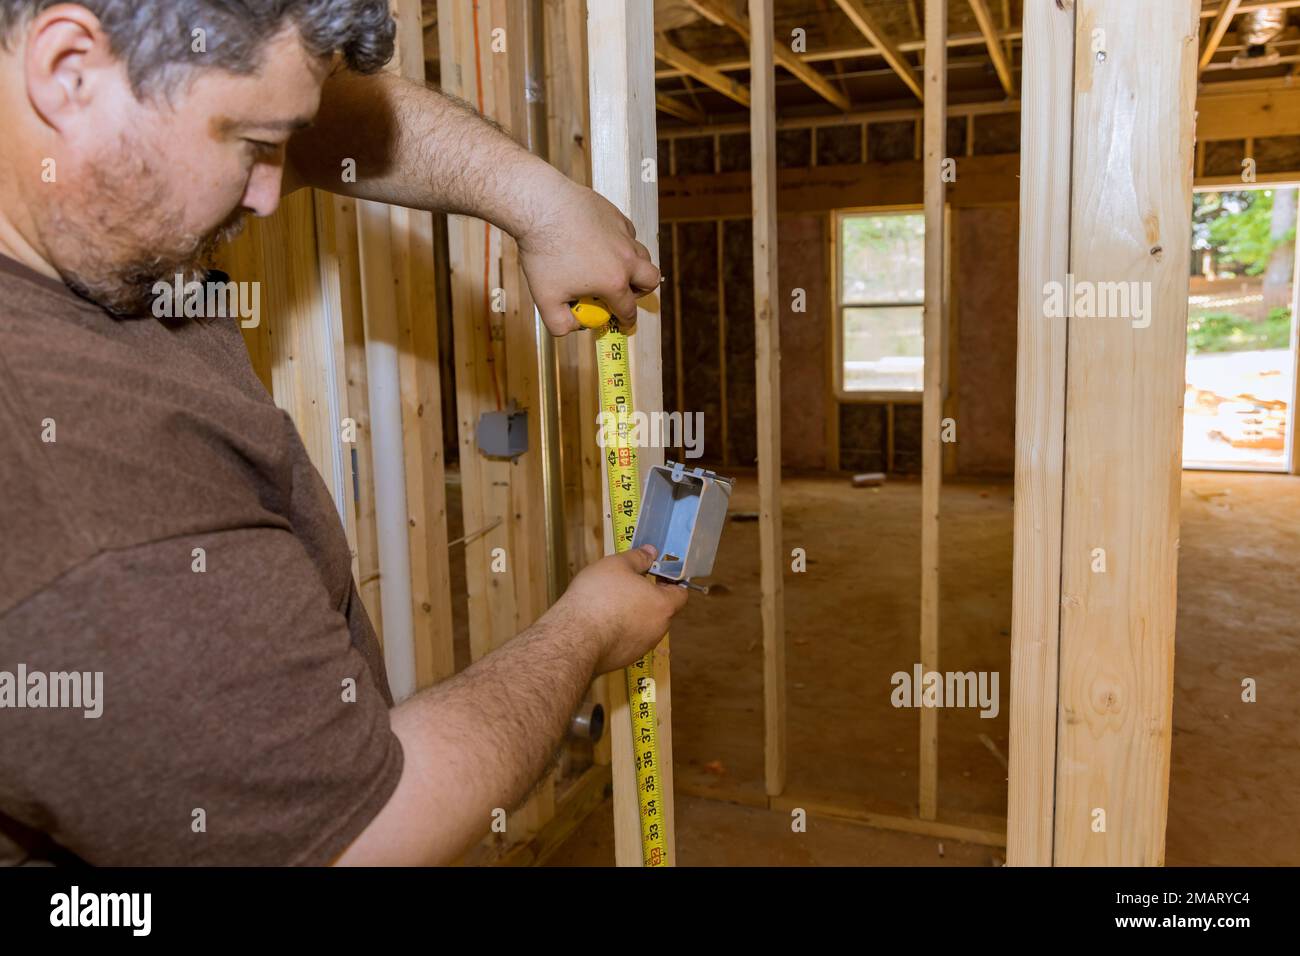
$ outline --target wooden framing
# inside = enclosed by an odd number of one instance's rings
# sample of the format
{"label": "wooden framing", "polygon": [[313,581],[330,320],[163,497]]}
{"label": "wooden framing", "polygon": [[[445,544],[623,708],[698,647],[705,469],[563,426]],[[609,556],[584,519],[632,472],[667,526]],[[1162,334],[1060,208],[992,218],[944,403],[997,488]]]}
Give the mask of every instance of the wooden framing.
{"label": "wooden framing", "polygon": [[[785,46],[774,43],[773,56],[775,61],[837,108],[847,112],[851,107],[848,98],[825,78]],[[748,45],[751,41],[750,20],[710,0],[685,0],[693,8],[716,25],[729,27]]]}
{"label": "wooden framing", "polygon": [[[646,162],[656,156],[655,114],[651,107],[654,82],[653,10],[651,4],[591,3],[588,7],[588,47],[593,187],[627,214],[654,261],[658,261],[658,227],[657,177],[645,175]],[[611,739],[616,859],[620,866],[642,866],[639,819],[632,754],[630,716],[625,681],[608,681],[610,704],[608,719]],[[663,409],[661,364],[660,309],[657,294],[640,300],[637,326],[629,341],[634,406],[639,412]],[[669,865],[676,859],[672,770],[671,693],[667,636],[655,655],[654,679],[659,724],[658,733]],[[663,461],[663,449],[639,447],[638,460],[642,472]],[[605,551],[614,550],[607,498],[605,502]]]}
{"label": "wooden framing", "polygon": [[[1017,436],[1017,484],[1034,490],[1016,527],[1008,863],[1159,865],[1163,862],[1170,758],[1183,373],[1193,153],[1196,65],[1197,5],[1190,0],[1164,0],[1137,8],[1120,0],[1081,0],[1076,6],[1073,83],[1067,88],[1057,72],[1065,26],[1054,11],[1026,18],[1028,44],[1042,44],[1026,64],[1042,81],[1032,122],[1042,142],[1063,135],[1052,119],[1072,115],[1067,219],[1058,180],[1037,168],[1024,186],[1042,212],[1022,219],[1022,248],[1034,251],[1023,263],[1020,328],[1030,331],[1018,370],[1019,406],[1033,415]],[[1063,273],[1074,283],[1133,283],[1147,290],[1148,313],[1081,319],[1067,323],[1050,317],[1028,283]],[[1054,560],[1050,541],[1059,539],[1059,644],[1052,641],[1052,580],[1035,581]],[[1062,475],[1056,482],[1053,442],[1063,428]],[[1095,29],[1107,38],[1104,59],[1090,49]],[[1061,230],[1071,237],[1062,263]],[[1117,198],[1099,205],[1098,194]]]}
{"label": "wooden framing", "polygon": [[[1076,54],[1070,268],[1077,281],[1130,281],[1150,284],[1152,313],[1148,328],[1131,322],[1079,321],[1070,323],[1067,376],[1057,780],[1054,860],[1059,864],[1162,865],[1172,722],[1173,655],[1183,393],[1196,73],[1184,50],[1196,41],[1196,5],[1186,0],[1168,0],[1136,9],[1118,0],[1084,0],[1075,10],[1081,22],[1109,29],[1106,62]],[[1107,553],[1107,573],[1093,573],[1091,550],[1101,546]],[[1098,195],[1127,196],[1127,203],[1099,208]],[[1097,808],[1107,813],[1105,833],[1092,832]],[[1131,231],[1121,236],[1113,221],[1122,216]],[[1112,162],[1117,152],[1132,157],[1124,165]],[[1131,128],[1118,117],[1133,117]]]}
{"label": "wooden framing", "polygon": [[[862,0],[836,0],[841,10],[898,75],[911,92],[919,99],[924,99],[924,94],[914,71],[900,49],[883,31],[873,15]],[[928,42],[925,49],[929,49]]]}
{"label": "wooden framing", "polygon": [[[939,669],[939,519],[942,461],[940,434],[943,400],[944,331],[946,326],[945,263],[945,184],[943,178],[946,131],[946,54],[947,0],[925,0],[925,33],[927,41],[924,71],[925,88],[924,151],[925,275],[921,528],[920,660],[924,674]],[[935,820],[937,813],[937,710],[927,707],[920,710],[920,754],[919,813],[922,819]]]}
{"label": "wooden framing", "polygon": [[654,41],[654,53],[657,58],[680,69],[686,74],[743,106],[750,106],[750,95],[745,86],[692,56],[671,43],[661,34],[656,34]]}
{"label": "wooden framing", "polygon": [[786,783],[785,646],[781,492],[780,295],[778,290],[775,119],[772,0],[749,0],[750,21],[754,28],[751,35],[751,78],[755,102],[751,114],[752,220],[755,327],[757,442],[761,579],[761,609],[764,657],[765,789],[769,796],[781,795]]}
{"label": "wooden framing", "polygon": [[1021,219],[1018,303],[1013,603],[1009,719],[1008,862],[1023,865],[1051,865],[1053,841],[1058,660],[1060,613],[1061,518],[1065,414],[1066,321],[1046,322],[1042,310],[1042,290],[1052,281],[1065,285],[1069,264],[1071,109],[1075,26],[1073,10],[1038,1],[1026,4],[1021,142]]}
{"label": "wooden framing", "polygon": [[[881,49],[873,44],[864,45],[860,44],[833,46],[811,50],[798,56],[799,61],[806,64],[821,62],[836,62],[841,60],[883,55]],[[984,46],[987,42],[981,32],[953,34],[948,37],[946,45],[950,48]],[[715,69],[724,72],[747,69],[748,59],[731,58],[712,64]],[[924,39],[899,41],[894,46],[899,53],[924,51]],[[1021,32],[1017,27],[1000,30],[998,36],[1004,44],[1021,39]],[[656,79],[679,77],[684,75],[683,71],[671,67],[656,69]]]}
{"label": "wooden framing", "polygon": [[1000,83],[1009,98],[1016,97],[1016,88],[1011,67],[1001,41],[998,30],[993,24],[992,17],[985,0],[968,0],[981,32],[985,38],[989,54]]}
{"label": "wooden framing", "polygon": [[[546,540],[541,530],[541,471],[533,307],[521,275],[513,240],[479,220],[454,215],[447,220],[456,357],[456,383],[464,529],[468,538],[465,544],[471,659],[477,660],[509,640],[546,610]],[[439,17],[443,88],[464,98],[517,135],[524,133],[524,31],[521,6],[500,0],[472,7],[452,0],[440,0]],[[529,451],[513,461],[487,458],[478,451],[475,429],[482,412],[503,410],[511,399],[529,411]],[[554,777],[547,777],[506,825],[515,841],[536,833],[554,813]],[[520,39],[503,53],[491,52],[491,32],[499,26]]]}
{"label": "wooden framing", "polygon": [[656,109],[689,122],[702,124],[708,120],[704,113],[692,106],[660,93],[656,93]]}
{"label": "wooden framing", "polygon": [[[751,43],[749,91],[709,66],[731,97],[752,107],[751,123],[710,126],[707,133],[750,130],[752,170],[709,177],[725,202],[702,202],[690,176],[662,183],[645,170],[657,151],[651,95],[659,51],[649,4],[591,3],[586,41],[590,73],[573,57],[582,0],[546,0],[552,83],[566,96],[591,84],[590,141],[581,100],[551,105],[552,158],[583,180],[590,142],[593,184],[630,217],[657,262],[660,187],[665,218],[752,216],[753,234],[765,727],[764,805],[990,845],[1002,842],[997,821],[965,822],[939,811],[936,711],[921,710],[918,817],[799,800],[786,792],[777,213],[849,193],[841,167],[775,172],[775,130],[863,122],[902,118],[924,122],[921,160],[853,166],[855,180],[898,204],[923,199],[927,225],[920,656],[925,671],[939,664],[938,516],[942,475],[940,424],[946,387],[945,203],[1020,171],[1021,216],[1008,861],[1017,864],[1162,863],[1170,747],[1183,333],[1196,74],[1213,56],[1233,15],[1261,5],[1230,1],[1204,12],[1191,0],[1076,0],[1075,5],[1029,0],[1025,8],[1024,102],[946,107],[946,0],[925,3],[926,54],[921,79],[874,23],[861,0],[836,0],[922,101],[925,108],[777,122],[774,115],[775,65],[800,75],[775,37],[772,0],[749,0],[748,19],[696,0]],[[432,216],[303,191],[224,254],[230,272],[264,279],[269,296],[262,328],[245,331],[254,366],[298,428],[340,511],[362,596],[391,657],[410,642],[415,687],[451,674],[452,656]],[[529,624],[546,606],[536,454],[509,464],[479,457],[473,436],[478,414],[514,397],[530,407],[537,385],[532,311],[512,241],[480,222],[456,218],[448,225],[472,654],[479,658]],[[612,787],[618,863],[641,865],[625,687],[616,679],[604,690],[611,734],[603,753],[557,809],[552,780],[512,822],[513,862],[539,862]],[[518,3],[440,1],[444,83],[508,127],[518,130],[524,102],[520,57],[487,53],[493,25],[521,31]],[[561,345],[561,363],[579,383],[564,400],[580,438],[565,437],[578,532],[568,558],[572,570],[609,547],[608,509],[594,437],[595,376],[589,338],[578,336]],[[1201,129],[1208,138],[1250,137],[1267,115],[1270,134],[1300,134],[1300,92],[1235,85],[1200,97]],[[1072,281],[1148,283],[1152,321],[1047,319],[1043,288]],[[945,118],[1015,111],[1022,111],[1021,155],[964,158],[960,183],[943,183]],[[663,408],[658,301],[643,300],[632,352],[635,405],[645,411]],[[655,670],[671,863],[673,857],[671,689],[666,637]],[[417,79],[423,72],[418,0],[394,0],[399,22],[399,70]],[[407,563],[380,568],[376,511],[397,508]],[[1005,90],[1014,96],[1011,70],[985,0],[969,0]],[[375,475],[400,459],[401,501],[376,496]],[[400,448],[377,445],[370,416],[397,414]],[[505,577],[489,570],[497,547],[509,558]],[[1090,48],[1094,28],[1105,30],[1105,59]],[[1195,48],[1199,19],[1213,17],[1204,47]],[[1114,121],[1121,101],[1137,113],[1132,125]],[[505,312],[491,311],[492,290],[504,289]],[[644,448],[643,469],[662,460],[662,450]],[[341,437],[346,419],[356,423],[356,446]],[[1097,548],[1105,549],[1106,572],[1095,571]],[[679,335],[677,389],[684,398]]]}
{"label": "wooden framing", "polygon": [[1220,45],[1234,16],[1238,10],[1241,0],[1223,0],[1208,29],[1204,43],[1201,48],[1198,64],[1198,71],[1203,70],[1209,65]]}

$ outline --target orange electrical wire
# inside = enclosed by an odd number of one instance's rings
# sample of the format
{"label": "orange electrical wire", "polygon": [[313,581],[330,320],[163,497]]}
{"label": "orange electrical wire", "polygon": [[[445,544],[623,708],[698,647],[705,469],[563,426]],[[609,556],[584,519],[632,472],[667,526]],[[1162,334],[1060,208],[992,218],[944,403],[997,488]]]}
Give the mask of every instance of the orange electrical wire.
{"label": "orange electrical wire", "polygon": [[[501,411],[503,407],[501,390],[496,367],[491,330],[490,305],[490,283],[491,225],[485,222],[485,243],[483,285],[483,299],[485,310],[485,330],[487,338],[487,360],[491,374],[497,409]],[[476,81],[477,107],[480,114],[484,114],[484,103],[479,22],[479,0],[473,0],[473,9],[472,14]]]}

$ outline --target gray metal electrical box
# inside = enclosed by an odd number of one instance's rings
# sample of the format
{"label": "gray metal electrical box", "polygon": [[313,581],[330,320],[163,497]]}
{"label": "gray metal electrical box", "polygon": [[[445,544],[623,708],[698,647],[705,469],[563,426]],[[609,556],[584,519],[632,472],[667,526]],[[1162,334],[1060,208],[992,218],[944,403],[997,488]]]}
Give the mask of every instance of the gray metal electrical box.
{"label": "gray metal electrical box", "polygon": [[516,458],[528,450],[528,427],[527,410],[518,410],[512,399],[505,411],[482,413],[476,428],[476,442],[481,454],[493,458]]}
{"label": "gray metal electrical box", "polygon": [[649,573],[666,580],[688,585],[693,578],[706,576],[711,573],[728,507],[733,481],[701,468],[687,469],[683,464],[668,462],[662,466],[653,467],[647,477],[632,547],[652,544],[659,553]]}

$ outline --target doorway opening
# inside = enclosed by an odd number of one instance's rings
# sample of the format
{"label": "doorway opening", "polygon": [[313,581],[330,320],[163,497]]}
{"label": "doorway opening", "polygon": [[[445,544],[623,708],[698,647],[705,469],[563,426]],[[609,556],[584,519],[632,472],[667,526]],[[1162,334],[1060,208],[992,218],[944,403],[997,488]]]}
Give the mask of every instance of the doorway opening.
{"label": "doorway opening", "polygon": [[1190,278],[1183,449],[1183,468],[1283,472],[1291,471],[1296,387],[1296,257],[1297,185],[1201,189],[1193,195],[1192,236],[1192,274]]}

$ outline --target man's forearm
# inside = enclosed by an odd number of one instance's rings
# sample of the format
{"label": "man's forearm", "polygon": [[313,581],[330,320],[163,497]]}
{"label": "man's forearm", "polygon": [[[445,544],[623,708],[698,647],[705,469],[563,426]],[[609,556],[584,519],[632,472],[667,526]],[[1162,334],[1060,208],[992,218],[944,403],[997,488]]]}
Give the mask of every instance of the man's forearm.
{"label": "man's forearm", "polygon": [[[308,185],[342,194],[416,208],[467,214],[488,220],[518,238],[537,218],[539,199],[562,175],[460,101],[391,73],[363,76],[339,69],[325,82],[320,110],[312,127],[295,135],[289,144],[290,186]],[[355,183],[344,175],[348,160],[355,161]]]}
{"label": "man's forearm", "polygon": [[494,810],[512,808],[523,799],[551,761],[595,672],[590,620],[578,617],[572,606],[561,602],[521,635],[461,673],[409,699],[392,711],[392,727],[403,744],[404,768],[398,788],[380,815],[340,862],[399,864],[444,863],[453,861],[490,827]]}

